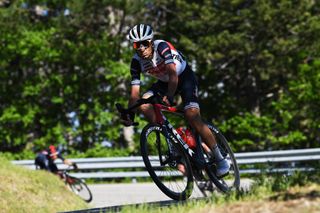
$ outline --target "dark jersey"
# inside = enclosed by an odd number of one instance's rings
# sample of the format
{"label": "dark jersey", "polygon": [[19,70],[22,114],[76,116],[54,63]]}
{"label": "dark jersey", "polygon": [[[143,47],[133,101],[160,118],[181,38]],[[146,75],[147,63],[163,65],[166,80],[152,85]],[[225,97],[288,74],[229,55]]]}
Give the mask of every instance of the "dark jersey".
{"label": "dark jersey", "polygon": [[144,59],[139,57],[137,53],[133,56],[131,63],[131,67],[130,69],[132,78],[131,85],[140,85],[140,77],[141,73],[143,74],[152,76],[163,82],[169,82],[169,76],[165,68],[166,64],[174,63],[175,65],[177,74],[179,75],[185,70],[187,63],[184,58],[180,52],[176,50],[172,44],[166,41],[162,40],[156,40],[153,42],[154,50],[152,59]]}
{"label": "dark jersey", "polygon": [[62,156],[60,152],[57,152],[56,154],[56,158],[54,156],[53,158],[53,154],[50,152],[49,148],[38,153],[35,159],[35,164],[40,167],[40,169],[48,170],[52,172],[57,172],[58,170],[57,165],[54,163],[55,159],[57,158],[61,159],[63,161],[65,160]]}

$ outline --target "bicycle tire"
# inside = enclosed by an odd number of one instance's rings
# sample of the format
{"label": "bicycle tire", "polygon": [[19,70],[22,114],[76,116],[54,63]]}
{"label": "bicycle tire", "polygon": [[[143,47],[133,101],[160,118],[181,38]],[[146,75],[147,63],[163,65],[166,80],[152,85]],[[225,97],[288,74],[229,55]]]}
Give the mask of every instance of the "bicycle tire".
{"label": "bicycle tire", "polygon": [[66,175],[66,177],[65,181],[67,185],[68,185],[72,192],[73,192],[80,197],[85,201],[87,202],[91,202],[92,200],[92,195],[91,191],[85,182],[81,179],[68,175]]}
{"label": "bicycle tire", "polygon": [[225,193],[234,190],[239,190],[240,184],[240,175],[238,165],[236,159],[232,150],[227,140],[221,132],[216,127],[211,124],[207,124],[209,128],[214,135],[215,137],[222,155],[229,161],[230,165],[230,170],[228,175],[222,178],[217,177],[215,171],[215,164],[207,163],[206,167],[206,171],[208,175],[211,180],[219,190]]}
{"label": "bicycle tire", "polygon": [[[169,149],[170,149],[164,132],[164,128],[159,125],[155,124],[147,124],[143,129],[141,134],[140,143],[141,154],[145,165],[148,172],[150,176],[161,191],[169,197],[175,200],[185,200],[191,196],[193,189],[193,178],[191,165],[188,157],[186,153],[181,145],[175,143],[174,146],[176,150],[179,154],[179,160],[170,160]],[[182,165],[180,164],[184,165],[185,174],[184,175],[179,171],[177,167]],[[160,160],[168,160],[167,164],[160,165]]]}

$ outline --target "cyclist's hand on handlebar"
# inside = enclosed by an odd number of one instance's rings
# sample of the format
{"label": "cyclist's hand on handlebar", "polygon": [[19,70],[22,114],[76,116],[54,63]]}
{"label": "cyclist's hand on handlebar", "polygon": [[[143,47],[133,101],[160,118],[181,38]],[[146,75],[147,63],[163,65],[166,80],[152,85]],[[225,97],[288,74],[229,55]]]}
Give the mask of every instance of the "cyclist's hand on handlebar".
{"label": "cyclist's hand on handlebar", "polygon": [[136,122],[134,122],[135,113],[133,111],[126,109],[123,108],[121,104],[117,103],[116,102],[116,107],[119,113],[120,113],[121,123],[125,126],[130,126],[134,125],[135,126],[139,124]]}
{"label": "cyclist's hand on handlebar", "polygon": [[169,106],[174,106],[175,104],[173,98],[173,96],[164,96],[162,100],[163,102]]}
{"label": "cyclist's hand on handlebar", "polygon": [[121,115],[121,121],[123,125],[129,127],[127,126],[131,126],[135,124],[134,119],[135,115],[134,112],[122,112]]}
{"label": "cyclist's hand on handlebar", "polygon": [[73,162],[72,165],[75,170],[79,169],[78,168],[78,165],[77,164]]}
{"label": "cyclist's hand on handlebar", "polygon": [[133,121],[129,120],[122,120],[121,122],[124,126],[128,127],[133,125],[135,123]]}

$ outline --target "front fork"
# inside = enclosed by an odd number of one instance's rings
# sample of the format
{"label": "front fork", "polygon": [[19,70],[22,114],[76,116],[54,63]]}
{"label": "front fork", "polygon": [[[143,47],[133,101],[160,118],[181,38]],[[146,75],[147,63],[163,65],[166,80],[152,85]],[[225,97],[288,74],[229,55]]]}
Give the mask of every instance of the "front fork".
{"label": "front fork", "polygon": [[174,148],[172,143],[170,142],[168,138],[169,138],[168,132],[166,126],[163,126],[163,132],[165,136],[166,141],[168,145],[169,151],[169,158],[165,159],[162,158],[163,155],[161,147],[160,136],[160,132],[156,132],[156,141],[158,152],[160,164],[162,166],[166,164],[170,161],[173,151]]}
{"label": "front fork", "polygon": [[161,148],[160,143],[160,134],[159,132],[155,133],[157,134],[157,144],[159,152],[159,158],[161,167],[162,166],[171,162],[173,158],[173,153],[175,152],[175,148],[173,144],[171,142],[169,138],[170,138],[167,128],[164,124],[163,127],[163,132],[165,136],[166,141],[168,145],[169,153],[169,157],[163,161],[162,156]]}
{"label": "front fork", "polygon": [[156,132],[156,140],[157,148],[159,152],[158,153],[159,157],[158,155],[159,158],[160,164],[162,166],[164,165],[162,159],[161,143],[160,140],[160,133],[158,132]]}

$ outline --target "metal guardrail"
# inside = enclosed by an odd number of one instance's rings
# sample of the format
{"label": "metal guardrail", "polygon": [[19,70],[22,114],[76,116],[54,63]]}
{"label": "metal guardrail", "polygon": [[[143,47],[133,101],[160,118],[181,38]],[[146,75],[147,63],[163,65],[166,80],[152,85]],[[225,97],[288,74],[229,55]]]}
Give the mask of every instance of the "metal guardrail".
{"label": "metal guardrail", "polygon": [[[256,152],[236,153],[235,154],[240,170],[240,174],[252,174],[264,172],[292,172],[298,170],[309,171],[314,170],[314,167],[310,167],[305,163],[313,161],[317,162],[320,169],[320,148],[314,148],[312,149],[303,149],[271,151]],[[79,168],[77,173],[73,173],[74,176],[81,178],[104,179],[132,178],[143,177],[149,177],[149,173],[145,170],[145,166],[141,156],[132,156],[128,157],[119,157],[97,158],[83,158],[69,159],[77,163]],[[18,161],[12,161],[14,164],[23,166],[31,169],[35,169],[34,160],[20,160]],[[66,167],[61,161],[57,160],[58,169],[65,169]],[[267,168],[261,169],[256,167],[262,163]],[[304,164],[302,167],[298,164]]]}

